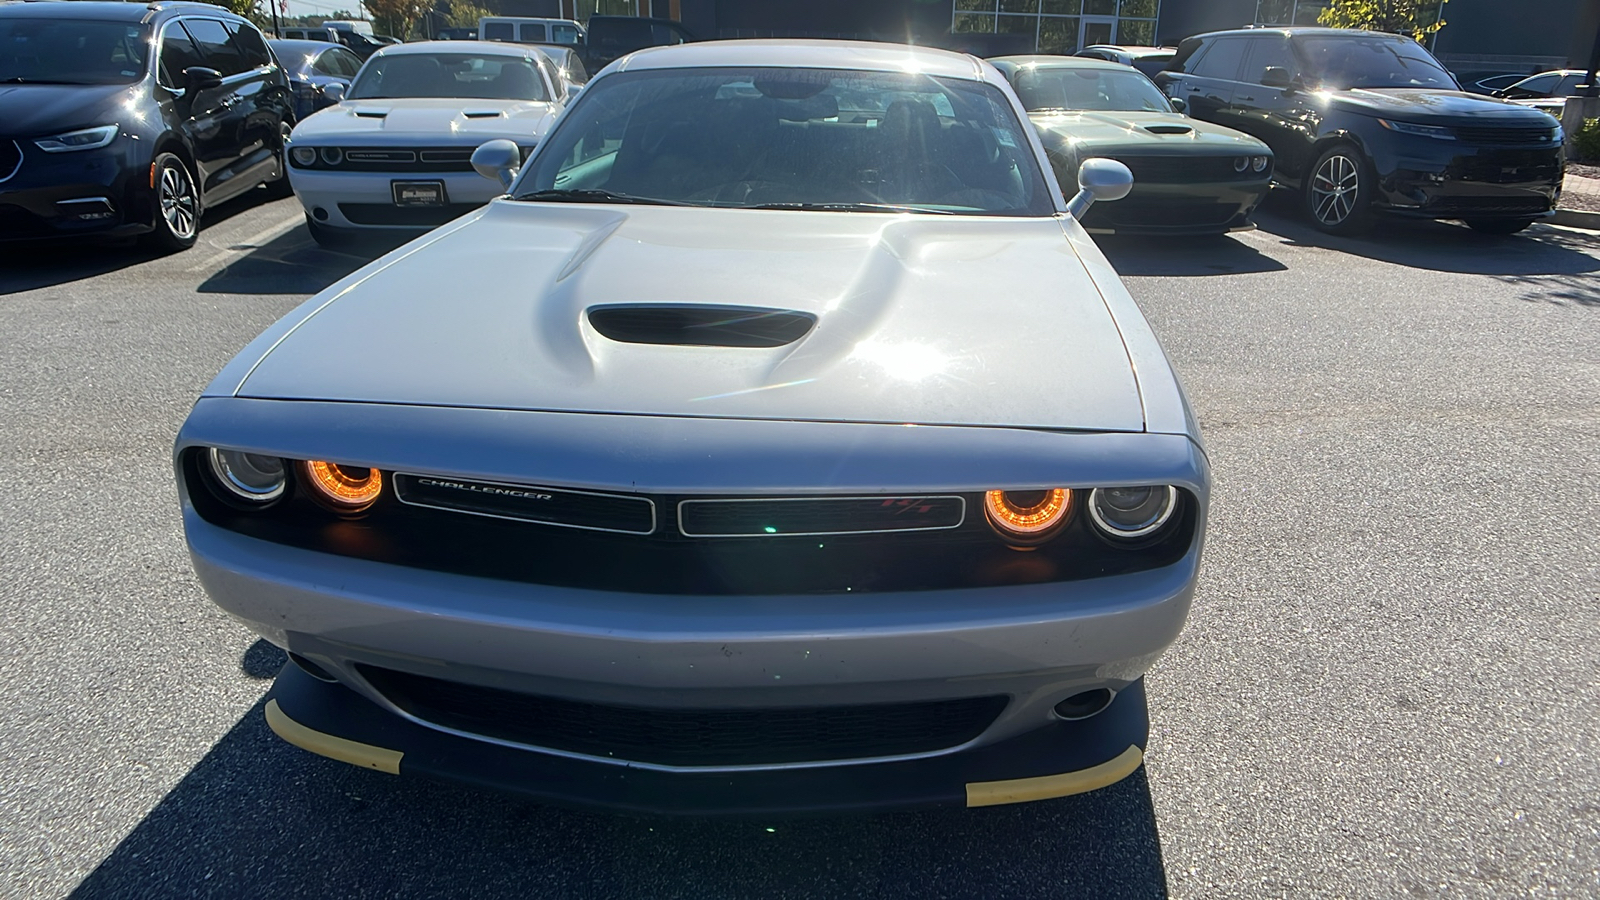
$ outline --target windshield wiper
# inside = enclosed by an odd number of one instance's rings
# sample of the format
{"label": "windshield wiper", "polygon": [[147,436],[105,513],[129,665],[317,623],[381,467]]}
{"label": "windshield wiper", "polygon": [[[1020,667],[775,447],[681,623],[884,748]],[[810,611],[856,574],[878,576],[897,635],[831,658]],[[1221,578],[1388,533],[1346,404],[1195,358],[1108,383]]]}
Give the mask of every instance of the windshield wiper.
{"label": "windshield wiper", "polygon": [[745,209],[786,210],[883,212],[896,213],[923,213],[941,215],[958,215],[955,211],[910,205],[848,202],[773,202],[769,203],[737,206],[733,208]]}
{"label": "windshield wiper", "polygon": [[545,189],[515,195],[512,199],[520,201],[539,201],[593,203],[617,203],[674,206],[696,206],[697,204],[618,193],[600,189]]}

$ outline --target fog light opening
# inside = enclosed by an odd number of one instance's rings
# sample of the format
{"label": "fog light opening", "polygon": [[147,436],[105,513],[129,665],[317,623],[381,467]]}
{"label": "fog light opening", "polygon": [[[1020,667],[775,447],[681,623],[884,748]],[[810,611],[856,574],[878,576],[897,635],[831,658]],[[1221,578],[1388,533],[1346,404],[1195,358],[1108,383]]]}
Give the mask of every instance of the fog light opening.
{"label": "fog light opening", "polygon": [[312,217],[319,221],[325,221],[329,219],[329,214],[327,210],[321,207],[317,207],[312,210]]}
{"label": "fog light opening", "polygon": [[1099,688],[1074,694],[1056,704],[1053,711],[1057,718],[1068,721],[1075,721],[1090,718],[1105,710],[1114,700],[1115,692],[1106,688]]}
{"label": "fog light opening", "polygon": [[312,678],[327,683],[337,683],[337,678],[320,666],[302,656],[291,652],[287,655],[295,665]]}

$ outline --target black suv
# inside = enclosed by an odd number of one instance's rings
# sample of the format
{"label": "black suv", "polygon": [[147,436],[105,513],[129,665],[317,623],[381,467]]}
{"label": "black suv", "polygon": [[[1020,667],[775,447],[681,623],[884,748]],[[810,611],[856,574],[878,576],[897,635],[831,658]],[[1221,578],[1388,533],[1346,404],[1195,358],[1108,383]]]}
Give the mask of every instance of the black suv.
{"label": "black suv", "polygon": [[1493,234],[1511,234],[1554,212],[1564,172],[1563,137],[1558,121],[1539,110],[1462,92],[1453,77],[1413,39],[1389,34],[1319,28],[1273,28],[1217,32],[1183,40],[1171,65],[1155,78],[1169,96],[1184,102],[1190,115],[1252,134],[1269,144],[1276,157],[1276,182],[1298,189],[1314,225],[1330,233],[1354,233],[1366,226],[1374,210],[1425,218],[1464,220],[1472,229]]}
{"label": "black suv", "polygon": [[259,32],[249,22],[218,7],[199,3],[154,3],[44,0],[0,5],[0,240],[92,235],[142,235],[158,249],[179,250],[193,245],[203,209],[263,185],[283,196],[291,193],[283,164],[283,146],[293,125],[291,88]]}

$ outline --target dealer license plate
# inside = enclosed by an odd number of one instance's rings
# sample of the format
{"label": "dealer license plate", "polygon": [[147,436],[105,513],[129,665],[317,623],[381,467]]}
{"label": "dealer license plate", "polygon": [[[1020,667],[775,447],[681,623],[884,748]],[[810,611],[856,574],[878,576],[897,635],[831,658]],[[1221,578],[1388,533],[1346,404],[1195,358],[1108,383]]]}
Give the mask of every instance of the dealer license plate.
{"label": "dealer license plate", "polygon": [[439,181],[393,181],[392,186],[393,199],[396,206],[437,206],[447,203],[443,182]]}

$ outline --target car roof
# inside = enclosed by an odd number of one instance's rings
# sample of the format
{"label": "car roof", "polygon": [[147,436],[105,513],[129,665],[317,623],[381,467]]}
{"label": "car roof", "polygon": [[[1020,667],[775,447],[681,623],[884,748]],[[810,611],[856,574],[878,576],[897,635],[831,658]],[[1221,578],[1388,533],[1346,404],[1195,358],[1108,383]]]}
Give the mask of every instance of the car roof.
{"label": "car roof", "polygon": [[1266,27],[1251,27],[1211,32],[1195,35],[1185,41],[1230,35],[1280,34],[1286,36],[1324,36],[1329,37],[1344,36],[1368,38],[1397,39],[1413,40],[1408,37],[1396,34],[1358,29],[1344,29],[1315,26],[1268,26]]}
{"label": "car roof", "polygon": [[37,0],[23,3],[0,3],[0,15],[17,15],[30,18],[42,17],[54,19],[147,22],[163,11],[213,14],[220,18],[235,20],[241,18],[222,7],[200,2],[135,3],[118,0]]}
{"label": "car roof", "polygon": [[1068,68],[1112,70],[1125,72],[1131,70],[1129,66],[1119,62],[1094,58],[1036,54],[993,58],[988,61],[993,64],[1006,63],[1018,68],[1044,66],[1052,68]]}
{"label": "car roof", "polygon": [[820,68],[896,72],[913,72],[935,76],[980,81],[988,80],[981,61],[969,55],[943,50],[899,44],[832,40],[720,40],[642,49],[625,57],[619,70],[714,67]]}
{"label": "car roof", "polygon": [[337,48],[344,49],[341,45],[329,42],[292,39],[281,39],[269,38],[267,42],[275,51],[283,51],[301,53],[318,53]]}
{"label": "car roof", "polygon": [[460,53],[467,53],[478,56],[495,55],[523,58],[527,57],[532,49],[531,45],[503,42],[467,40],[468,41],[429,41],[384,45],[375,55],[387,57],[402,55],[455,52]]}
{"label": "car roof", "polygon": [[1176,47],[1162,47],[1131,45],[1119,45],[1099,44],[1085,47],[1080,50],[1109,50],[1121,52],[1137,57],[1145,57],[1163,54],[1172,55],[1176,53]]}

